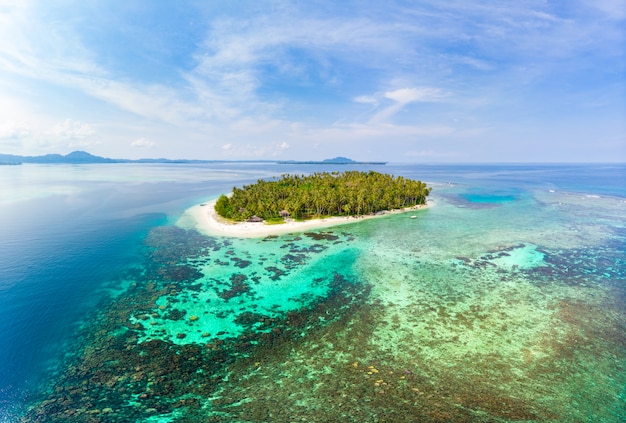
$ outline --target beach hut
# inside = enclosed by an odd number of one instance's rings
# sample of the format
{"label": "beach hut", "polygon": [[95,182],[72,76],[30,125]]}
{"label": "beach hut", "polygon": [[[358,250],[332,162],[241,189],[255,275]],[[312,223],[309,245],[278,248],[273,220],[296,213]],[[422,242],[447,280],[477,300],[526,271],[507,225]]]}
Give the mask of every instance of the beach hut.
{"label": "beach hut", "polygon": [[247,222],[257,223],[265,221],[263,219],[255,215],[254,215],[248,219]]}

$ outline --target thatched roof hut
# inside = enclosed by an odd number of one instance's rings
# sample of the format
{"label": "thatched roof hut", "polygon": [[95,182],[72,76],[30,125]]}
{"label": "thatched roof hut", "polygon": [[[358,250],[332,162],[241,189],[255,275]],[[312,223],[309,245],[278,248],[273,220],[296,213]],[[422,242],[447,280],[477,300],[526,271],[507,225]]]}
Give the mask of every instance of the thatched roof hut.
{"label": "thatched roof hut", "polygon": [[290,216],[289,212],[286,210],[282,210],[279,212],[279,216],[284,217],[282,218],[286,218]]}
{"label": "thatched roof hut", "polygon": [[254,215],[248,219],[247,218],[247,222],[257,223],[265,221],[263,219],[255,215]]}

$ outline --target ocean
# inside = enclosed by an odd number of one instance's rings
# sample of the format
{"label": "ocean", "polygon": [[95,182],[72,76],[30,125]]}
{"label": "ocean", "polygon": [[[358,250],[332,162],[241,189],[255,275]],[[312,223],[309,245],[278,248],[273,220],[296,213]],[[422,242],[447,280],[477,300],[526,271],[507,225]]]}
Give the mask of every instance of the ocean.
{"label": "ocean", "polygon": [[[573,421],[618,422],[626,420],[626,164],[502,165],[389,164],[384,166],[279,164],[263,163],[43,165],[0,166],[0,422],[256,422]],[[234,187],[285,174],[368,169],[421,180],[433,187],[428,208],[319,230],[257,239],[235,239],[200,235],[184,216],[185,209],[230,191]]]}

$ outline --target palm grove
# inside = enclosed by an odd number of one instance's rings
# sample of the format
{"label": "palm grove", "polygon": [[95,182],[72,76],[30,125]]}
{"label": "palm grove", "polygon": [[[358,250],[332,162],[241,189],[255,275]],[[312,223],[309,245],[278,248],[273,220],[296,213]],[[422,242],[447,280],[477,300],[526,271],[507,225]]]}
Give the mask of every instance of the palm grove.
{"label": "palm grove", "polygon": [[287,216],[297,219],[304,219],[329,216],[365,215],[385,210],[400,209],[425,204],[430,190],[423,182],[375,172],[346,171],[342,173],[315,173],[311,175],[282,175],[280,179],[268,181],[260,180],[253,184],[245,186],[241,189],[234,188],[231,197],[223,195],[216,201],[215,210],[220,216],[237,221],[243,221],[255,216],[272,221],[280,220]]}

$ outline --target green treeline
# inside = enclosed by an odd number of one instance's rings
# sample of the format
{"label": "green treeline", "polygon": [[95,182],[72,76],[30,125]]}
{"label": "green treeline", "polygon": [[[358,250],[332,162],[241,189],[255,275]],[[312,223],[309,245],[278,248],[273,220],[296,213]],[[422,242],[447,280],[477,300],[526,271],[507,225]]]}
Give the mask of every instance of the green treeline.
{"label": "green treeline", "polygon": [[243,221],[255,216],[268,220],[278,220],[288,213],[291,218],[302,219],[330,216],[364,215],[384,210],[399,209],[424,204],[430,191],[426,184],[419,181],[373,172],[346,171],[342,173],[315,173],[311,175],[282,175],[281,179],[269,181],[259,180],[257,183],[245,186],[241,189],[234,188],[231,197],[223,195],[218,199],[215,208],[220,216],[238,221]]}

